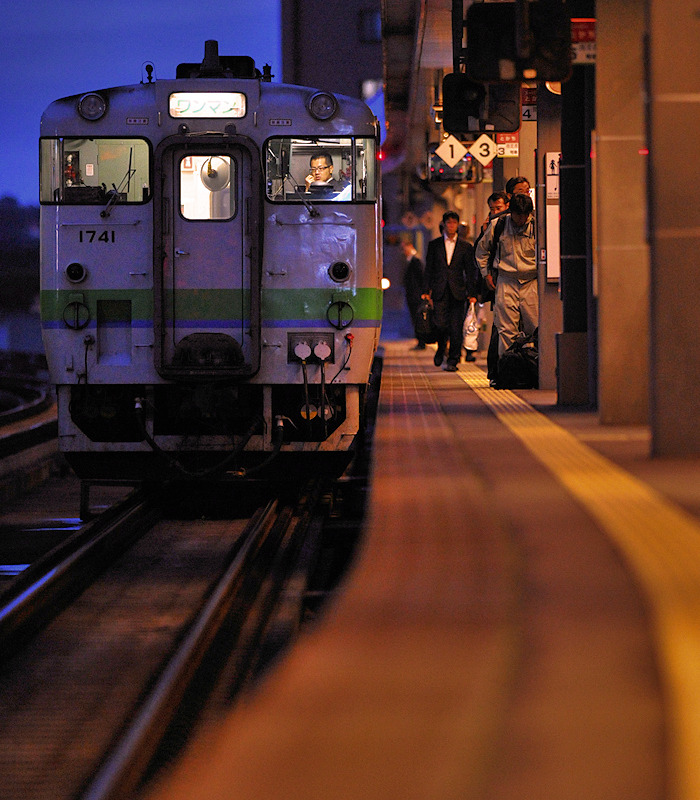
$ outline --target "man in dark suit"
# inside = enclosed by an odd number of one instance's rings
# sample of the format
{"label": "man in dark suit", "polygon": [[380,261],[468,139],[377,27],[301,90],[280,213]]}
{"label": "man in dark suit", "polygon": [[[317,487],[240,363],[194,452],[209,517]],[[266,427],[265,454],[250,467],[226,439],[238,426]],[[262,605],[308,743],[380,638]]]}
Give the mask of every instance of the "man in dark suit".
{"label": "man in dark suit", "polygon": [[437,349],[434,359],[435,366],[441,366],[444,358],[448,342],[447,362],[443,369],[455,372],[461,357],[462,341],[462,328],[466,311],[466,299],[476,298],[477,276],[473,258],[473,247],[467,242],[458,238],[459,218],[457,212],[449,211],[443,215],[443,235],[431,241],[428,246],[426,258],[426,293],[431,299],[433,304],[435,325],[439,331]]}
{"label": "man in dark suit", "polygon": [[423,265],[412,242],[404,239],[400,244],[406,263],[403,278],[406,300],[417,341],[417,343],[412,349],[423,350],[426,346],[422,335],[416,328],[416,319],[424,287],[424,272]]}

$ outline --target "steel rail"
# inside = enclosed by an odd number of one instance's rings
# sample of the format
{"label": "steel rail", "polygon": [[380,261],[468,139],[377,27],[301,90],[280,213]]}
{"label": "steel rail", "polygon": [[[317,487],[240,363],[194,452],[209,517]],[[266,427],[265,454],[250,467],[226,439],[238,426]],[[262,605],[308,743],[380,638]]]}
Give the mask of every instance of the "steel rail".
{"label": "steel rail", "polygon": [[0,661],[9,659],[20,645],[44,627],[80,593],[111,563],[153,525],[158,517],[158,512],[149,493],[143,490],[133,491],[123,502],[112,507],[47,553],[16,577],[0,596]]}
{"label": "steel rail", "polygon": [[[293,502],[285,503],[272,499],[254,515],[241,537],[242,542],[214,590],[181,644],[168,663],[134,719],[80,798],[84,800],[121,800],[132,796],[143,784],[153,767],[155,758],[189,693],[196,694],[200,703],[203,689],[197,685],[197,677],[206,672],[207,688],[209,695],[221,690],[230,701],[248,683],[260,657],[260,646],[265,645],[267,624],[273,617],[288,577],[295,574],[315,507],[318,503],[322,481],[310,481],[301,497]],[[221,661],[221,666],[212,668],[211,661]],[[218,675],[211,686],[209,682],[213,673]]]}
{"label": "steel rail", "polygon": [[21,377],[9,376],[0,374],[0,390],[8,396],[13,397],[15,401],[12,406],[0,412],[0,426],[24,419],[35,415],[51,405],[53,401],[52,396],[45,384],[28,377]]}
{"label": "steel rail", "polygon": [[[9,457],[22,451],[57,438],[58,434],[58,428],[57,415],[54,408],[53,412],[49,409],[34,409],[32,415],[21,420],[6,421],[0,420],[0,459]],[[56,446],[56,454],[58,454],[58,446]]]}
{"label": "steel rail", "polygon": [[222,626],[231,612],[242,584],[266,537],[279,526],[279,513],[276,499],[272,499],[255,513],[241,537],[242,541],[225,571],[183,640],[169,661],[136,715],[86,789],[80,796],[82,800],[106,800],[129,797],[139,785],[188,688],[213,645]]}

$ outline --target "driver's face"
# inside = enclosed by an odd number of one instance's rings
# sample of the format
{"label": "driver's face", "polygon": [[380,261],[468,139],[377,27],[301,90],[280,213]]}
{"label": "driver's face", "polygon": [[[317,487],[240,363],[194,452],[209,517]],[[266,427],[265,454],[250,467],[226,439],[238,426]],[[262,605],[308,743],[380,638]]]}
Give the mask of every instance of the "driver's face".
{"label": "driver's face", "polygon": [[313,159],[311,163],[310,173],[318,180],[328,180],[332,174],[333,166],[328,164],[324,156],[317,159]]}

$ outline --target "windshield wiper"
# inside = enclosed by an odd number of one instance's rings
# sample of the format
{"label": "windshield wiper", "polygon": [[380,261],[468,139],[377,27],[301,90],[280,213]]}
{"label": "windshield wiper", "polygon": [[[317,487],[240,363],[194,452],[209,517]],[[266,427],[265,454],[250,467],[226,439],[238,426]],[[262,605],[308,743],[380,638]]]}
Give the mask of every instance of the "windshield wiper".
{"label": "windshield wiper", "polygon": [[130,148],[129,157],[129,162],[127,170],[118,187],[112,182],[112,189],[109,193],[109,199],[104,209],[100,212],[100,216],[103,218],[109,217],[111,211],[111,207],[117,202],[120,193],[126,184],[126,193],[129,193],[131,179],[136,171],[132,166],[133,152],[133,148]]}
{"label": "windshield wiper", "polygon": [[311,217],[315,217],[320,216],[320,212],[318,210],[309,200],[305,199],[299,191],[297,183],[289,171],[284,178],[285,182],[290,181],[292,185],[294,192],[304,205]]}

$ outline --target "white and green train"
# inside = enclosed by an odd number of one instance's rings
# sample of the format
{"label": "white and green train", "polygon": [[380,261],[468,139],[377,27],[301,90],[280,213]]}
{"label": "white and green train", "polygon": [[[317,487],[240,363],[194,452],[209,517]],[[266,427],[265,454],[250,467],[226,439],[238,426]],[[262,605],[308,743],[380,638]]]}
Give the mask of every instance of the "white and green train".
{"label": "white and green train", "polygon": [[[79,477],[99,479],[157,480],[169,475],[199,476],[227,470],[242,473],[268,464],[291,471],[320,461],[342,465],[363,423],[363,402],[381,325],[381,241],[377,119],[362,101],[304,87],[272,83],[267,67],[261,75],[249,57],[219,57],[217,42],[206,42],[202,64],[180,64],[174,80],[153,80],[151,69],[142,83],[64,98],[51,104],[41,118],[40,156],[42,327],[50,374],[58,399],[60,448]],[[311,163],[325,165],[332,179],[317,185],[309,181]]]}

